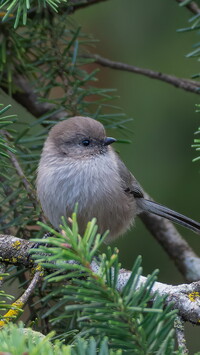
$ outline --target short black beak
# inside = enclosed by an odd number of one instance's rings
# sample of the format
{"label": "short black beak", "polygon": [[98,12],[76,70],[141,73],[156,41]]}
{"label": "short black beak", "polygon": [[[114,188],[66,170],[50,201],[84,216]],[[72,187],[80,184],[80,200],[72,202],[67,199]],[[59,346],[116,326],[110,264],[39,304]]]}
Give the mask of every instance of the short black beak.
{"label": "short black beak", "polygon": [[106,146],[111,144],[117,141],[116,140],[116,139],[111,137],[106,137],[104,140],[104,145]]}

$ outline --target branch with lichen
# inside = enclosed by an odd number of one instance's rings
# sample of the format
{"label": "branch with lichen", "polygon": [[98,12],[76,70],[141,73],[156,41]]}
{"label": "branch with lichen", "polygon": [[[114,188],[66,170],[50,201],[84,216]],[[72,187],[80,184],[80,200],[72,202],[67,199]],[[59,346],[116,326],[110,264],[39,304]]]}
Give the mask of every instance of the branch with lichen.
{"label": "branch with lichen", "polygon": [[[187,321],[195,324],[199,324],[200,316],[200,282],[193,282],[189,284],[183,284],[174,286],[159,282],[155,282],[151,292],[152,292],[152,298],[155,292],[157,292],[161,295],[166,297],[166,303],[173,303],[173,307],[178,310],[180,315],[184,321]],[[0,235],[0,256],[3,262],[7,264],[23,265],[30,268],[32,267],[34,263],[30,256],[30,250],[34,247],[34,243],[29,241],[18,238],[9,235]],[[120,269],[117,285],[118,290],[122,290],[130,278],[131,272],[124,269]],[[91,267],[94,272],[98,273],[98,265],[94,260],[91,265]],[[146,282],[146,277],[140,276],[138,287]],[[30,296],[30,292],[29,291],[34,289],[32,287],[30,283],[30,290],[26,293],[23,300]],[[35,278],[38,283],[40,271]],[[55,270],[53,263],[52,265],[52,270]]]}
{"label": "branch with lichen", "polygon": [[35,273],[29,285],[25,291],[16,301],[12,303],[11,307],[8,312],[4,315],[0,321],[0,327],[1,327],[5,326],[8,322],[12,321],[19,316],[22,310],[22,309],[28,300],[31,295],[34,291],[38,283],[41,279],[43,275],[42,269],[40,267],[36,267],[35,269]]}
{"label": "branch with lichen", "polygon": [[183,320],[179,317],[177,315],[177,318],[174,325],[178,347],[182,349],[182,353],[184,354],[188,354],[188,349],[186,345],[186,340],[184,332],[184,324]]}

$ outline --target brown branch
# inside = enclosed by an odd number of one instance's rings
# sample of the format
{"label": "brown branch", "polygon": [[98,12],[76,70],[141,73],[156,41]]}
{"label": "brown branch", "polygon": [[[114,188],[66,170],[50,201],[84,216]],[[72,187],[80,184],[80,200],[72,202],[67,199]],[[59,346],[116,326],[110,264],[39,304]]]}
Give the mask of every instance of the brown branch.
{"label": "brown branch", "polygon": [[99,64],[103,66],[118,70],[126,71],[146,76],[152,79],[154,79],[162,81],[184,90],[198,94],[200,94],[200,82],[183,78],[179,78],[175,76],[166,74],[148,69],[135,66],[120,62],[113,61],[96,54],[94,55],[91,54],[83,56],[85,57],[94,59],[95,63]]}
{"label": "brown branch", "polygon": [[[192,2],[184,6],[194,14],[198,14],[200,13],[200,9],[196,3],[192,1]],[[182,2],[183,4],[184,0],[176,0],[177,2],[181,4]]]}
{"label": "brown branch", "polygon": [[[30,112],[33,116],[38,117],[40,117],[54,110],[56,106],[50,103],[45,103],[39,102],[39,98],[34,92],[34,88],[32,88],[29,82],[23,77],[19,75],[16,75],[13,79],[16,87],[19,89],[13,94],[13,98]],[[58,112],[57,111],[54,115],[53,119],[59,119],[64,117],[68,115],[67,114],[65,110]]]}

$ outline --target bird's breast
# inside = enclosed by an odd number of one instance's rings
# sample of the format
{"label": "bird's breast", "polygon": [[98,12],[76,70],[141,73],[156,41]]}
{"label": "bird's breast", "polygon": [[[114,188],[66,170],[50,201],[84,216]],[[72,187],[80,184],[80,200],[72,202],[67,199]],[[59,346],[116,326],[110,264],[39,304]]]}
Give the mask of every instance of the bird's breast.
{"label": "bird's breast", "polygon": [[123,233],[129,226],[135,214],[135,207],[134,200],[125,194],[120,176],[118,170],[117,162],[114,154],[111,150],[110,154],[104,155],[93,156],[88,159],[74,160],[70,159],[66,159],[59,162],[59,160],[52,162],[52,165],[48,163],[45,179],[42,178],[42,172],[38,168],[38,180],[37,178],[38,193],[43,209],[45,213],[53,225],[58,228],[61,216],[70,217],[73,211],[76,203],[78,202],[78,220],[81,234],[83,233],[88,221],[95,217],[99,226],[99,230],[102,234],[105,230],[109,229],[111,238]]}

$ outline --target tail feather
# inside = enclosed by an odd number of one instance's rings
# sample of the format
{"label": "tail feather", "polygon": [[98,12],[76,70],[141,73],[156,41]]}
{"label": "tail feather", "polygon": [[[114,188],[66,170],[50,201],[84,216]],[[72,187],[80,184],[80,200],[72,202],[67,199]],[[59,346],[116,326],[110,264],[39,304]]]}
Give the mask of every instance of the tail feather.
{"label": "tail feather", "polygon": [[200,234],[200,223],[197,222],[188,217],[185,216],[166,207],[160,204],[150,200],[147,200],[143,198],[137,198],[137,203],[139,207],[141,212],[145,212],[152,213],[165,218],[181,225],[187,228],[192,230],[197,233]]}

